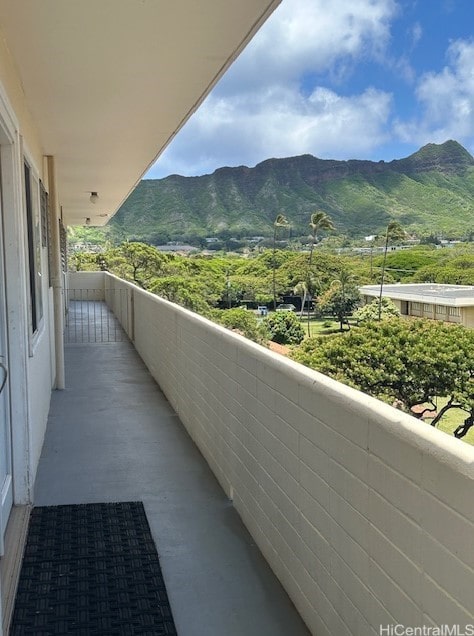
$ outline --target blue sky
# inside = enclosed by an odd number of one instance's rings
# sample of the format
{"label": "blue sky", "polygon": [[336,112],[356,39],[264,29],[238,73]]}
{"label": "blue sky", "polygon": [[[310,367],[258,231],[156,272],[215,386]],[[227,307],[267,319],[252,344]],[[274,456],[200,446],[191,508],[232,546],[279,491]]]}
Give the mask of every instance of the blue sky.
{"label": "blue sky", "polygon": [[292,156],[309,153],[321,158],[387,160],[407,156],[426,143],[456,139],[474,154],[474,0],[282,0],[281,4],[144,178],[160,178],[172,174],[193,176],[210,173],[222,166],[254,165],[268,158]]}

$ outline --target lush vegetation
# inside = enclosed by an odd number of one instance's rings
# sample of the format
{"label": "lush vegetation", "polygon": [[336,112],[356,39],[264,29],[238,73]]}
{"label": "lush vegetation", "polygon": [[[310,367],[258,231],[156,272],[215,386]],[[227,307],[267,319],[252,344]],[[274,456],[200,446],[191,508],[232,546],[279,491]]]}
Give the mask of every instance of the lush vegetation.
{"label": "lush vegetation", "polygon": [[289,345],[298,344],[304,339],[305,333],[298,318],[294,313],[286,311],[280,312],[277,311],[269,315],[265,320],[265,325],[268,331],[269,336],[271,340],[279,344],[287,344]]}
{"label": "lush vegetation", "polygon": [[[196,255],[188,257],[163,253],[148,244],[128,242],[96,254],[77,253],[70,258],[70,269],[106,269],[144,288],[205,316],[261,344],[270,340],[292,346],[294,359],[409,412],[414,405],[425,404],[427,417],[438,406],[434,424],[456,413],[455,435],[462,436],[474,422],[474,360],[474,332],[455,326],[418,320],[404,321],[397,318],[398,312],[390,301],[374,302],[357,310],[359,285],[367,283],[380,283],[383,275],[385,282],[430,280],[434,282],[474,282],[474,245],[463,244],[451,249],[438,249],[430,244],[371,258],[350,253],[334,254],[312,245],[305,253],[279,249],[275,246],[244,257],[223,253],[211,257]],[[275,295],[278,302],[298,302],[302,309],[297,312],[271,312],[267,318],[257,317],[256,305],[273,306]],[[284,228],[283,224],[274,226],[275,237],[279,228]],[[333,334],[314,338],[314,333]]]}

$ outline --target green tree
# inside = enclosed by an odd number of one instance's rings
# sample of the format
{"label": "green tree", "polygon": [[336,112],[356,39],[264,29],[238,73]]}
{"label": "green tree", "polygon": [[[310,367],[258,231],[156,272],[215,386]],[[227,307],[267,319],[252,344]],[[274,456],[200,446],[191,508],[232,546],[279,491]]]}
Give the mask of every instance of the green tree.
{"label": "green tree", "polygon": [[400,311],[390,298],[382,298],[382,303],[377,299],[375,299],[371,302],[361,307],[354,312],[353,316],[357,323],[359,324],[376,321],[377,320],[383,320],[400,316]]}
{"label": "green tree", "polygon": [[459,408],[466,412],[467,418],[455,431],[456,437],[462,437],[472,425],[474,414],[474,332],[459,325],[447,325],[437,321],[393,319],[368,323],[343,335],[308,339],[291,355],[294,359],[351,386],[409,412],[414,405],[428,404],[427,411],[436,411],[436,397],[448,397],[447,403],[431,423],[435,426],[449,409]]}
{"label": "green tree", "polygon": [[235,308],[227,310],[212,310],[209,317],[216,322],[260,344],[264,344],[268,339],[268,333],[264,324],[260,322],[252,311],[248,311],[243,308]]}
{"label": "green tree", "polygon": [[[327,214],[321,211],[319,211],[311,214],[309,225],[310,227],[310,248],[305,282],[308,290],[312,287],[315,288],[312,284],[312,271],[314,247],[318,233],[322,231],[331,231],[335,229],[333,222]],[[308,302],[307,315],[307,327],[308,337],[310,334],[310,307]]]}
{"label": "green tree", "polygon": [[[196,279],[191,279],[187,276],[178,276],[174,275],[155,279],[149,290],[170,301],[180,305],[186,308],[206,316],[212,304],[210,301],[210,296],[206,294],[206,286],[200,281]],[[216,292],[213,296],[214,303],[219,295]]]}
{"label": "green tree", "polygon": [[389,241],[392,240],[399,240],[405,236],[405,232],[400,224],[397,221],[391,220],[387,226],[385,238],[384,254],[382,267],[380,287],[379,300],[379,321],[381,318],[381,305],[382,299],[386,265]]}
{"label": "green tree", "polygon": [[284,227],[288,227],[289,223],[284,215],[280,213],[276,217],[273,224],[273,238],[272,257],[273,276],[272,280],[273,302],[273,308],[275,309],[277,304],[276,297],[276,244],[277,234],[278,228]]}
{"label": "green tree", "polygon": [[324,293],[320,299],[320,307],[323,312],[330,313],[339,320],[341,333],[343,330],[343,324],[347,321],[347,317],[351,315],[360,300],[360,294],[352,275],[347,269],[342,269],[339,273],[338,278],[334,280],[328,290]]}
{"label": "green tree", "polygon": [[321,211],[312,213],[311,215],[309,224],[310,228],[310,250],[308,266],[308,270],[311,270],[313,256],[314,246],[318,233],[322,231],[333,231],[335,228],[333,223],[329,216],[325,213]]}
{"label": "green tree", "polygon": [[283,311],[270,314],[264,321],[265,326],[270,335],[270,339],[275,342],[281,344],[298,344],[304,339],[304,331],[297,316],[294,312]]}
{"label": "green tree", "polygon": [[87,252],[77,252],[68,258],[68,262],[69,268],[73,271],[97,271],[101,269],[100,262],[103,258],[102,254],[91,253]]}
{"label": "green tree", "polygon": [[145,289],[148,289],[152,279],[161,273],[168,259],[167,255],[163,254],[151,246],[143,243],[135,242],[126,242],[116,248],[113,248],[106,251],[103,256],[108,270],[125,279],[133,282]]}
{"label": "green tree", "polygon": [[306,299],[308,295],[308,286],[306,281],[299,281],[294,288],[293,293],[301,298],[300,320],[302,319],[305,305]]}

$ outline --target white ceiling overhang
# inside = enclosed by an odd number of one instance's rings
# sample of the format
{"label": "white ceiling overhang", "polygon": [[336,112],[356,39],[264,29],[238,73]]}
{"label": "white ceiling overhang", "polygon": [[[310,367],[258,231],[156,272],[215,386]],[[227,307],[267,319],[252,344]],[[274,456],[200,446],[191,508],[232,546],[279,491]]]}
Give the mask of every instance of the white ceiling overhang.
{"label": "white ceiling overhang", "polygon": [[[59,195],[66,224],[83,224],[88,216],[94,225],[103,224],[117,210],[148,168],[161,153],[281,0],[0,0],[0,22],[2,33],[16,65],[30,112],[38,129],[44,153],[56,157]],[[87,192],[98,191],[99,201],[92,206]]]}

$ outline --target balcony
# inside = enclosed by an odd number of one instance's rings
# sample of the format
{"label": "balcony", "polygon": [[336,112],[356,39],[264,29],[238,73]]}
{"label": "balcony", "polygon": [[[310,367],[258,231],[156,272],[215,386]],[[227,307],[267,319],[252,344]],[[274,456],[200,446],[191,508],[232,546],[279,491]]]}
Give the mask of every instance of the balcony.
{"label": "balcony", "polygon": [[[472,489],[474,449],[373,399],[307,369],[111,275],[103,272],[70,274],[66,391],[55,392],[35,489],[36,505],[142,499],[155,537],[179,635],[303,635],[309,632],[321,636],[379,635],[379,627],[400,623],[409,626],[463,625],[471,623],[474,552]],[[103,315],[104,303],[113,313],[113,337]],[[80,320],[72,327],[74,311]]]}

